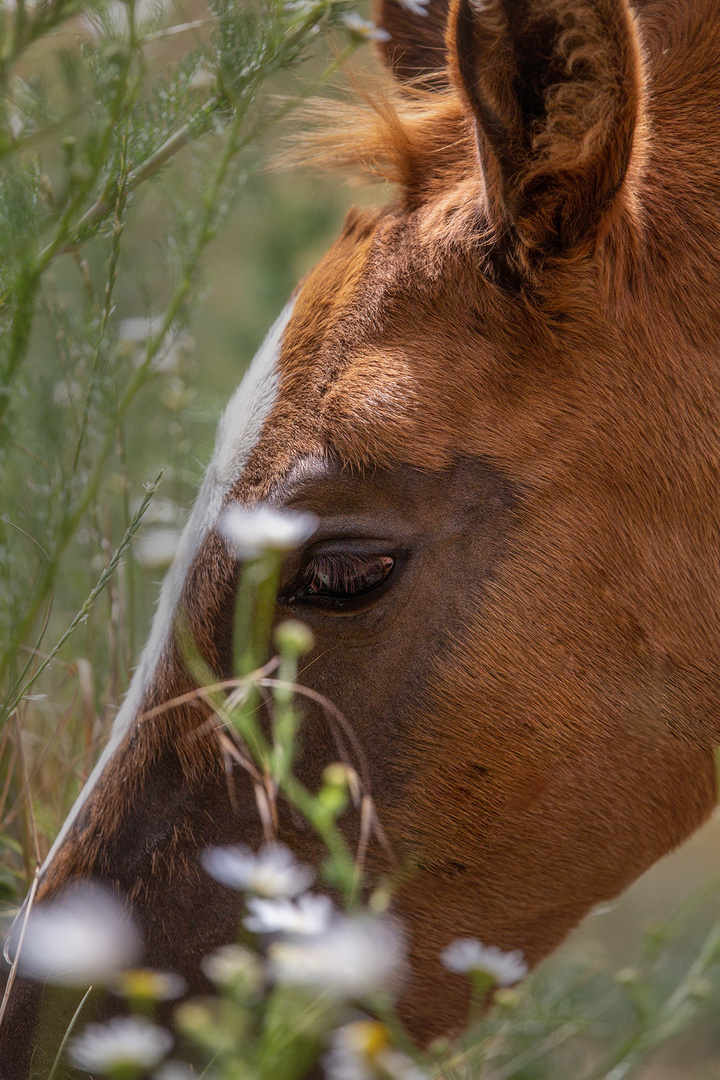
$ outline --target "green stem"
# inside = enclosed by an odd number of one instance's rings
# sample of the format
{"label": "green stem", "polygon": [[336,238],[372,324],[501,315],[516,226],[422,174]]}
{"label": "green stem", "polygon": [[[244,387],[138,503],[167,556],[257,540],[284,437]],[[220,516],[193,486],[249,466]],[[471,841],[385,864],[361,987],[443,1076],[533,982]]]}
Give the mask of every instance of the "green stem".
{"label": "green stem", "polygon": [[334,823],[330,821],[315,797],[294,777],[290,775],[285,782],[282,789],[284,794],[314,828],[327,848],[336,874],[336,883],[340,889],[346,906],[350,910],[357,905],[359,885],[356,877],[354,859],[344,839]]}
{"label": "green stem", "polygon": [[275,706],[273,730],[272,775],[279,788],[283,788],[291,775],[295,756],[295,747],[298,724],[298,715],[294,703],[293,687],[297,678],[297,654],[281,654],[277,679],[280,684],[274,689],[273,698]]}
{"label": "green stem", "polygon": [[[52,590],[62,557],[80,524],[85,513],[95,498],[103,475],[106,462],[115,440],[116,425],[107,432],[95,459],[95,463],[83,494],[73,511],[67,515],[61,526],[60,533],[54,553],[44,567],[28,604],[24,618],[19,622],[0,660],[0,682],[4,678],[20,646],[29,632],[47,596]],[[137,370],[130,382],[117,409],[118,420],[123,416],[135,395],[145,380],[145,368]]]}
{"label": "green stem", "polygon": [[63,249],[71,228],[71,221],[76,217],[78,209],[96,183],[101,170],[105,166],[114,134],[124,112],[132,108],[133,100],[126,98],[128,80],[132,62],[132,53],[121,70],[122,75],[100,142],[90,176],[77,185],[60,218],[53,238],[47,246],[29,262],[19,280],[15,293],[15,311],[12,322],[12,330],[6,358],[0,370],[0,424],[12,400],[11,385],[26,354],[31,330],[36,296],[43,274],[51,262]]}
{"label": "green stem", "polygon": [[116,202],[115,215],[104,301],[97,338],[97,343],[93,353],[90,369],[91,384],[86,396],[79,437],[77,441],[71,475],[76,475],[91,410],[92,380],[96,375],[105,338],[107,324],[113,309],[113,294],[116,281],[124,223],[123,216],[127,199],[125,156],[124,146],[121,164],[122,170],[122,177]]}
{"label": "green stem", "polygon": [[6,358],[0,368],[0,425],[12,400],[13,383],[19,366],[26,351],[32,325],[35,303],[35,298],[40,279],[39,275],[34,268],[25,266],[18,276],[15,308]]}
{"label": "green stem", "polygon": [[154,482],[148,486],[145,497],[119,545],[97,583],[68,627],[54,647],[28,681],[18,690],[17,683],[11,692],[10,699],[4,708],[0,721],[0,728],[22,698],[30,689],[80,623],[84,622],[98,597],[108,583],[139,526],[151,500],[158,488],[162,477],[162,470]]}
{"label": "green stem", "polygon": [[[188,145],[211,130],[223,101],[219,96],[215,96],[206,103],[199,115],[172,134],[147,158],[143,164],[129,174],[126,189],[129,194],[155,175],[178,153]],[[256,124],[234,153],[258,138],[268,129],[281,120],[327,82],[353,54],[358,47],[358,43],[350,43],[343,51],[303,93],[289,99],[266,119]],[[60,254],[77,250],[92,235],[90,230],[104,222],[113,208],[108,193],[103,193],[71,230],[71,235]],[[245,118],[245,111],[236,108],[236,117]],[[296,36],[306,33],[308,26],[304,23]]]}
{"label": "green stem", "polygon": [[54,1080],[57,1068],[60,1063],[71,1034],[73,1031],[82,1010],[93,988],[90,986],[85,993],[73,1015],[67,1027],[50,1071],[46,1080]]}
{"label": "green stem", "polygon": [[690,1014],[686,1011],[696,982],[717,959],[720,948],[720,921],[714,924],[708,934],[699,953],[681,982],[654,1015],[640,1020],[633,1032],[594,1069],[583,1080],[623,1080],[655,1050],[680,1031],[686,1025]]}

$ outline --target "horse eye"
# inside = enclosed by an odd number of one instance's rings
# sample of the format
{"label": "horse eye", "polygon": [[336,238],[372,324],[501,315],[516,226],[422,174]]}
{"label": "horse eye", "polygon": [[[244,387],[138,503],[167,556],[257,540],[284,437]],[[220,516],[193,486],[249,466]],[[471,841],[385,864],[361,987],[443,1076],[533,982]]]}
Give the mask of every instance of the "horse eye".
{"label": "horse eye", "polygon": [[313,599],[350,600],[368,593],[384,582],[392,571],[395,561],[391,556],[368,555],[346,552],[324,552],[314,556],[305,569],[299,588],[292,598],[294,602]]}

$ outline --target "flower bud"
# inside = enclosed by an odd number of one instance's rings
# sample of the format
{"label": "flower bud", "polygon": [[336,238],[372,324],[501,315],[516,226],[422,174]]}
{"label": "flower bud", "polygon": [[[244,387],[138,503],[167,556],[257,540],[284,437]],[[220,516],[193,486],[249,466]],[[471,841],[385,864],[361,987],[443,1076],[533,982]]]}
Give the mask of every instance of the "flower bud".
{"label": "flower bud", "polygon": [[277,626],[275,633],[275,641],[281,654],[290,654],[294,656],[304,655],[310,652],[314,646],[314,638],[311,630],[301,621],[292,619],[285,621]]}
{"label": "flower bud", "polygon": [[238,945],[226,945],[202,959],[202,968],[206,976],[217,985],[232,990],[245,1001],[254,1001],[260,996],[264,982],[264,970],[258,957],[248,949]]}
{"label": "flower bud", "polygon": [[508,988],[502,988],[497,990],[494,996],[494,1003],[499,1007],[506,1010],[512,1010],[518,1007],[521,1001],[521,995],[517,990]]}
{"label": "flower bud", "polygon": [[614,981],[621,986],[629,986],[636,985],[640,980],[640,973],[637,969],[630,967],[622,969],[615,974]]}
{"label": "flower bud", "polygon": [[325,786],[346,789],[349,785],[348,769],[344,764],[337,762],[326,767],[323,773],[323,782]]}
{"label": "flower bud", "polygon": [[185,989],[185,982],[183,978],[175,973],[136,968],[124,971],[119,974],[114,988],[118,994],[136,1003],[172,1000],[181,996]]}
{"label": "flower bud", "polygon": [[697,1000],[704,1000],[712,995],[714,988],[712,982],[706,978],[698,978],[691,983],[689,989],[689,995]]}

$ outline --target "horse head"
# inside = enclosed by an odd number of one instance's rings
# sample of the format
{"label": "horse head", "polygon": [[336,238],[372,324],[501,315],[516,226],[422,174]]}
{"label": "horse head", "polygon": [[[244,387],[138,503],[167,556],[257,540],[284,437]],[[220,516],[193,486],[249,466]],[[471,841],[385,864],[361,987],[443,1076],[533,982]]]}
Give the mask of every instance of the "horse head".
{"label": "horse head", "polygon": [[[210,669],[220,678],[232,675],[232,626],[239,571],[217,524],[228,507],[266,505],[315,513],[318,530],[282,563],[276,618],[299,617],[311,627],[316,645],[299,681],[342,711],[360,747],[376,811],[398,863],[411,868],[392,902],[408,933],[411,971],[400,1007],[413,1033],[425,1040],[462,1022],[466,990],[439,965],[438,953],[453,937],[468,935],[541,961],[594,905],[615,895],[704,821],[715,804],[713,746],[720,734],[720,529],[715,511],[720,493],[720,175],[717,168],[720,19],[711,0],[460,0],[432,3],[427,17],[383,0],[378,17],[392,36],[382,48],[390,74],[381,101],[344,106],[310,152],[341,164],[384,171],[398,180],[395,199],[382,209],[350,212],[337,242],[297,289],[226,410],[206,479],[163,590],[153,630],[106,750],[42,871],[39,903],[80,877],[106,880],[126,896],[145,932],[148,963],[180,971],[195,987],[200,957],[236,935],[238,899],[199,869],[198,854],[212,844],[262,841],[251,783],[239,772],[232,801],[219,746],[196,703],[159,708],[194,688],[176,633],[181,613]],[[299,774],[313,787],[336,752],[323,709],[306,703]],[[32,986],[20,983],[0,1073],[21,1076],[31,1008]],[[308,829],[288,814],[280,834],[301,856],[315,851]]]}

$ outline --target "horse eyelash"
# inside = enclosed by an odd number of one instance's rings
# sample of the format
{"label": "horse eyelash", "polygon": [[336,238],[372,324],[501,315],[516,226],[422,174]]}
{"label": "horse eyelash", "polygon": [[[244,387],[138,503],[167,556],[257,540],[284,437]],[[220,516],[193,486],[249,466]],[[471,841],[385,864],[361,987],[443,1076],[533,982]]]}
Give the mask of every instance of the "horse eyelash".
{"label": "horse eyelash", "polygon": [[[386,556],[362,555],[349,552],[325,552],[315,555],[306,570],[300,586],[307,593],[314,586],[318,591],[318,595],[325,593],[336,593],[341,594],[349,591],[354,583],[375,566],[383,573],[376,585],[385,578],[392,568],[393,561]],[[364,591],[362,587],[358,591]]]}

